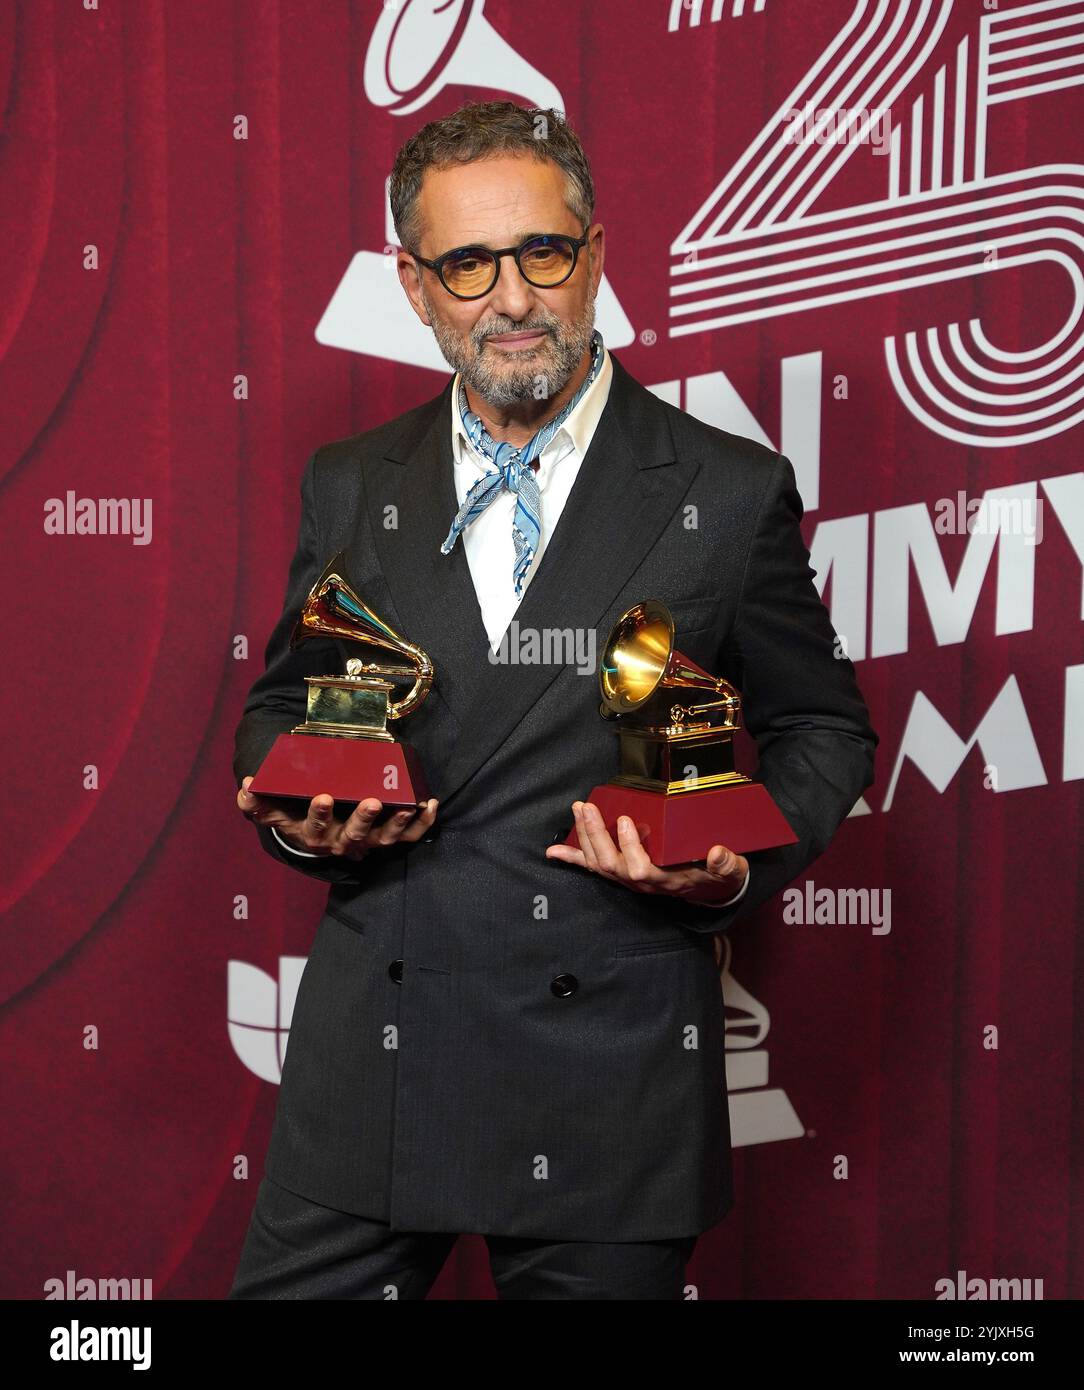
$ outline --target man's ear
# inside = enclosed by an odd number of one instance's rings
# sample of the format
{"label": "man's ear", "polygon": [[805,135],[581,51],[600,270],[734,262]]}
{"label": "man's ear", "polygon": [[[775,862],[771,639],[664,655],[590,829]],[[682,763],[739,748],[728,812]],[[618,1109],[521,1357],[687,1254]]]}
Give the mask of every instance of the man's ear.
{"label": "man's ear", "polygon": [[602,223],[596,223],[589,226],[587,248],[589,252],[589,262],[593,293],[596,298],[601,281],[603,268],[605,247],[604,242],[604,229]]}
{"label": "man's ear", "polygon": [[409,252],[401,249],[396,254],[397,274],[410,303],[423,325],[432,327],[422,299],[420,285],[420,271]]}

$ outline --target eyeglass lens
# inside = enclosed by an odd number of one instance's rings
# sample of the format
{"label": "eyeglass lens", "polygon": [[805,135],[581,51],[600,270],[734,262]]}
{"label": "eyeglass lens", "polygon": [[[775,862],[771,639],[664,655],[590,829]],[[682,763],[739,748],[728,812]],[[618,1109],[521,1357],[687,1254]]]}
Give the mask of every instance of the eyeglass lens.
{"label": "eyeglass lens", "polygon": [[[567,239],[557,236],[542,236],[529,241],[520,249],[519,260],[522,273],[529,282],[539,287],[551,286],[561,282],[570,273],[575,257],[574,247]],[[497,280],[497,258],[484,247],[466,248],[443,263],[443,277],[446,285],[453,293],[470,297],[485,293]]]}

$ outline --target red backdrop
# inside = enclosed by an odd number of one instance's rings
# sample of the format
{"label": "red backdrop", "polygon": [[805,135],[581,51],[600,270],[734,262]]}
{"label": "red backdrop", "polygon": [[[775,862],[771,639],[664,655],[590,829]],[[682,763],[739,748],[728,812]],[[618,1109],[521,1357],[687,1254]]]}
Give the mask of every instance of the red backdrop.
{"label": "red backdrop", "polygon": [[[804,531],[881,736],[877,784],[809,875],[816,888],[891,891],[891,927],[786,921],[781,898],[733,934],[729,981],[737,1209],[701,1243],[689,1272],[699,1298],[934,1298],[941,1277],[1042,1279],[1045,1298],[1082,1295],[1080,930],[1084,683],[1081,643],[1084,477],[1079,470],[1082,284],[1084,3],[965,0],[634,0],[450,0],[214,0],[29,0],[0,8],[2,518],[7,637],[2,984],[5,1248],[0,1295],[37,1300],[54,1276],[151,1278],[155,1298],[221,1298],[228,1290],[262,1169],[292,988],[326,890],[270,861],[233,805],[232,735],[279,606],[297,529],[299,472],[315,446],[373,426],[436,394],[447,378],[402,314],[386,256],[385,180],[398,145],[424,122],[491,94],[562,104],[589,150],[607,239],[604,337],[637,378],[695,414],[788,452],[808,503]],[[995,490],[1040,503],[1041,537],[938,530],[939,501]],[[448,1263],[434,1296],[491,1297],[480,1238],[466,1238]],[[116,534],[80,534],[81,499],[152,503]],[[813,112],[800,139],[785,111]]]}

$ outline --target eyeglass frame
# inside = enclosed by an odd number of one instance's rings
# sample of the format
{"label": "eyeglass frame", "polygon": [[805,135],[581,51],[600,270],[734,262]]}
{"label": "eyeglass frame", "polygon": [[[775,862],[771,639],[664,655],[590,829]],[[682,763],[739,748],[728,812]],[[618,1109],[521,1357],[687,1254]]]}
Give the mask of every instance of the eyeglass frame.
{"label": "eyeglass frame", "polygon": [[[460,301],[469,301],[483,297],[492,292],[500,279],[501,259],[507,255],[513,255],[521,277],[534,288],[551,289],[566,283],[577,267],[579,252],[588,242],[587,227],[582,236],[575,238],[565,233],[537,233],[527,237],[517,245],[495,250],[478,242],[452,248],[433,260],[429,260],[412,251],[408,252],[415,260],[435,273],[445,291]],[[537,285],[524,273],[519,257],[527,246],[543,237],[560,238],[572,246],[572,264],[567,274],[559,280],[548,285]],[[472,250],[485,252],[494,258],[494,277],[487,289],[477,294],[463,295],[451,289],[444,279],[443,266],[451,256]]]}

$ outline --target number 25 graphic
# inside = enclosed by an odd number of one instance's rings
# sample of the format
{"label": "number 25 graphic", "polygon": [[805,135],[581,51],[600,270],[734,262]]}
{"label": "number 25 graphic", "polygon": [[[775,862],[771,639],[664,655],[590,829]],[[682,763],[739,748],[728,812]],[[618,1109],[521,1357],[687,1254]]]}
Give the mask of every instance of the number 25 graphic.
{"label": "number 25 graphic", "polygon": [[[977,318],[885,338],[885,356],[894,388],[909,411],[938,435],[966,444],[1008,448],[1068,431],[1084,414],[1084,166],[1065,162],[987,175],[987,124],[990,107],[1084,83],[1084,0],[1041,0],[1013,5],[1007,0],[974,22],[972,5],[951,59],[933,70],[931,56],[954,16],[954,0],[854,0],[850,14],[807,72],[671,244],[670,337],[677,337],[985,274],[1024,273],[1036,262],[1052,262],[1066,273],[1070,303],[1063,325],[1045,342],[1022,350],[994,345]],[[885,170],[886,194],[875,201],[828,212],[810,212],[848,159],[887,123],[891,136],[888,155],[872,162]]]}

